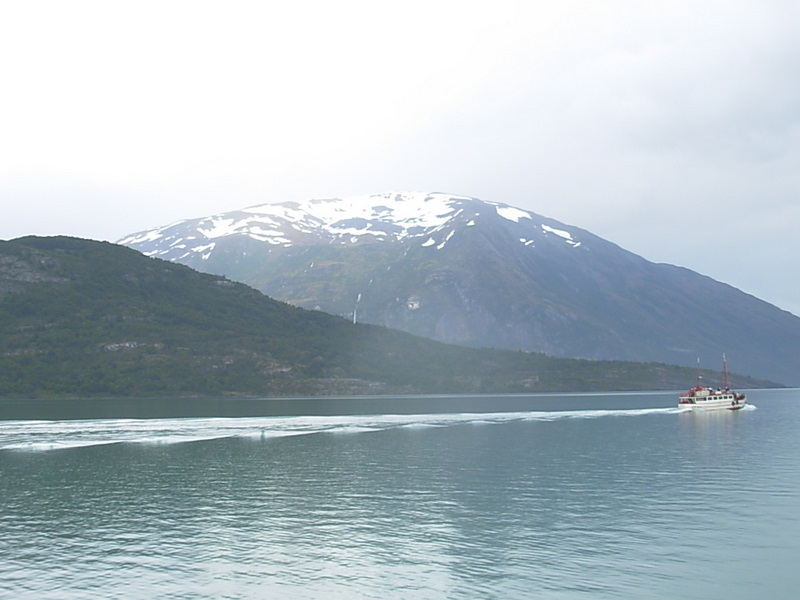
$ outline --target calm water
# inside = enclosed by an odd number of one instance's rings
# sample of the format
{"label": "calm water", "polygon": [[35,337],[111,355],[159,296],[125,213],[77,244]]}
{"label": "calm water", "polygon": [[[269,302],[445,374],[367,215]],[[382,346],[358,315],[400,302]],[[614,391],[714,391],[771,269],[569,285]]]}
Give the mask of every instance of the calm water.
{"label": "calm water", "polygon": [[0,428],[0,597],[17,599],[380,598],[662,598],[710,599],[797,598],[800,582],[800,391],[796,390],[751,391],[752,406],[738,413],[686,414],[674,408],[675,394],[524,397],[353,399],[174,404],[156,419],[135,418],[156,404],[128,403],[36,403],[36,411],[50,420],[29,421],[26,405],[0,402]]}

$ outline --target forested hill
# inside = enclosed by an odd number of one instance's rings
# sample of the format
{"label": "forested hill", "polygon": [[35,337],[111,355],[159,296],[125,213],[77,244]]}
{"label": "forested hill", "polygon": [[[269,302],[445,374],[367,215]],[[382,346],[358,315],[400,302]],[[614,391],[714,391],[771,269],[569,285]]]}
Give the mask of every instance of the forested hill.
{"label": "forested hill", "polygon": [[[659,364],[555,359],[541,354],[456,347],[375,326],[356,324],[321,312],[305,310],[268,298],[256,290],[219,276],[202,274],[182,265],[147,257],[134,250],[114,244],[64,237],[28,237],[0,243],[0,397],[227,395],[366,394],[395,393],[470,393],[657,389],[679,389],[693,383],[695,370]],[[738,387],[768,386],[767,382],[736,378]]]}

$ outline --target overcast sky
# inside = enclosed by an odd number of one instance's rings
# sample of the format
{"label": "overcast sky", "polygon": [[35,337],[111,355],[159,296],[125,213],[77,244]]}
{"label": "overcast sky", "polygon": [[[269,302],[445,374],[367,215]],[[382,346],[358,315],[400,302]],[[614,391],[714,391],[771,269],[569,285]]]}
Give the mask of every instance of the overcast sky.
{"label": "overcast sky", "polygon": [[514,205],[588,230],[650,260],[681,265],[730,284],[800,316],[800,3],[795,0],[545,1],[373,1],[209,2],[9,1],[0,6],[0,238],[61,234],[113,241],[146,228],[266,202],[408,190],[451,192]]}

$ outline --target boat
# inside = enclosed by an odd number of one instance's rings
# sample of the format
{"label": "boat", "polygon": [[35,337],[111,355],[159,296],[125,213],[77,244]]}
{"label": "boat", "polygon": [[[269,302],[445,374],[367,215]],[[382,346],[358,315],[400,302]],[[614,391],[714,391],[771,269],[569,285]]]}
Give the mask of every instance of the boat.
{"label": "boat", "polygon": [[734,391],[729,387],[727,364],[725,356],[723,353],[723,386],[716,389],[702,385],[702,379],[698,371],[698,383],[687,392],[680,394],[678,408],[688,408],[692,410],[740,410],[746,405],[746,397],[744,393]]}

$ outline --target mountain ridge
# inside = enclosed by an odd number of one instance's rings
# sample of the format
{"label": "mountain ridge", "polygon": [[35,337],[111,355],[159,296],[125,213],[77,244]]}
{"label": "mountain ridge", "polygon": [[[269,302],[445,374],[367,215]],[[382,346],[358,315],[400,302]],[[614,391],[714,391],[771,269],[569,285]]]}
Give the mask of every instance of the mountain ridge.
{"label": "mountain ridge", "polygon": [[439,193],[390,193],[344,199],[327,199],[267,205],[177,223],[128,236],[119,242],[143,252],[249,284],[267,295],[294,304],[455,344],[526,350],[562,357],[613,360],[653,361],[692,366],[699,357],[704,365],[717,365],[723,352],[744,372],[800,386],[800,376],[792,357],[800,356],[800,318],[723,283],[675,265],[653,263],[583,229],[501,203]]}

